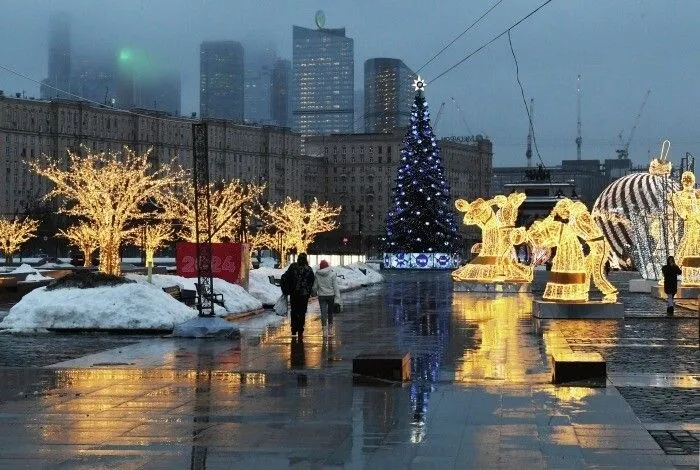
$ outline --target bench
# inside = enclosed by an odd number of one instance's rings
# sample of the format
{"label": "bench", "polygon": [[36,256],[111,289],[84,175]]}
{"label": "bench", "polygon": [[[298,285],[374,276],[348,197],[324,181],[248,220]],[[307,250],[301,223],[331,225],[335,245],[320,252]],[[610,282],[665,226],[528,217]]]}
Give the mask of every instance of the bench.
{"label": "bench", "polygon": [[[226,307],[224,303],[223,294],[217,293],[219,294],[211,292],[213,293],[207,295],[211,297],[209,300],[213,303],[219,305],[224,308],[226,308]],[[202,294],[201,293],[201,289],[199,284],[195,282],[195,287],[198,293]]]}
{"label": "bench", "polygon": [[170,286],[161,288],[165,293],[171,295],[172,297],[188,306],[192,307],[196,307],[197,297],[196,291],[193,290],[183,289],[176,285],[177,286]]}
{"label": "bench", "polygon": [[281,280],[280,278],[276,278],[272,275],[269,275],[268,278],[269,282],[274,285],[276,286],[280,286],[281,284]]}

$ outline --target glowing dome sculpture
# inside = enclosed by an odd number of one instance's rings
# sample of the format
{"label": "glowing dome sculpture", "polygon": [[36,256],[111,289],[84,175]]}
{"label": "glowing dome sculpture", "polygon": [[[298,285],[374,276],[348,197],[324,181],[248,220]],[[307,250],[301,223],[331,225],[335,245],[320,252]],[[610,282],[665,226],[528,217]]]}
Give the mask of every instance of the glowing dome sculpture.
{"label": "glowing dome sculpture", "polygon": [[661,275],[661,267],[665,262],[667,256],[675,253],[680,237],[680,226],[671,201],[671,194],[680,189],[678,184],[670,178],[672,163],[666,159],[671,143],[667,140],[662,144],[661,154],[650,163],[649,171],[629,174],[615,181],[603,190],[593,205],[592,214],[609,242],[613,254],[622,269],[636,268],[645,279],[659,279]]}

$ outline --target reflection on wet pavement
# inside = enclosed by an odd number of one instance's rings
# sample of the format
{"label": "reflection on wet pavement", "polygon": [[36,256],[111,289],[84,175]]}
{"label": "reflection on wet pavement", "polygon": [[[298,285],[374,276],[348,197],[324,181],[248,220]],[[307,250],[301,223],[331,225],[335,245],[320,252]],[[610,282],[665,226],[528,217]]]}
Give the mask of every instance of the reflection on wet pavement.
{"label": "reflection on wet pavement", "polygon": [[[570,345],[556,323],[534,323],[530,316],[531,302],[528,296],[492,297],[452,292],[448,273],[389,273],[387,284],[348,293],[344,297],[345,309],[336,319],[336,336],[329,341],[320,336],[320,321],[311,316],[303,343],[290,337],[287,323],[258,334],[246,334],[237,342],[153,338],[131,345],[42,368],[0,368],[0,468],[112,468],[135,469],[302,468],[319,467],[370,468],[484,468],[517,466],[523,468],[577,468],[592,466],[672,468],[671,462],[640,422],[616,387],[589,388],[551,385],[549,350]],[[409,384],[362,385],[353,383],[352,358],[361,353],[395,352],[411,352],[413,378]],[[599,337],[618,338],[620,325],[600,323]]]}

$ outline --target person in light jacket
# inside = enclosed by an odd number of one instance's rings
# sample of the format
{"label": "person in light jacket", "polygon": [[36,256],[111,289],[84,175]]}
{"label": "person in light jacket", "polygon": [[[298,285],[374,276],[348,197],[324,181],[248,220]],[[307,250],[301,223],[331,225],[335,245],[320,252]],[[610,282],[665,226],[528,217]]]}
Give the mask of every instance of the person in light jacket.
{"label": "person in light jacket", "polygon": [[330,268],[329,264],[326,260],[322,260],[319,265],[319,269],[316,271],[313,291],[317,293],[321,312],[321,320],[323,331],[323,336],[333,336],[333,314],[337,304],[340,309],[341,302],[340,293],[338,285],[336,273]]}

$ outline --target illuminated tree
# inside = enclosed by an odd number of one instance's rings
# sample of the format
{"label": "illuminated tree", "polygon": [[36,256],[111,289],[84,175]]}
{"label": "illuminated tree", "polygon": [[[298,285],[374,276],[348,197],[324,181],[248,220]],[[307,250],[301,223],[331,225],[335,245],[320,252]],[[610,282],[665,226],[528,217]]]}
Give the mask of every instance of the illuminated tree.
{"label": "illuminated tree", "polygon": [[23,243],[34,237],[39,224],[36,220],[28,218],[21,219],[16,217],[10,220],[0,217],[0,251],[4,252],[6,265],[13,262],[13,255]]}
{"label": "illuminated tree", "polygon": [[316,235],[323,232],[330,231],[338,227],[336,219],[343,207],[333,207],[327,202],[321,205],[315,197],[309,206],[287,197],[283,203],[276,205],[269,205],[264,212],[275,232],[280,234],[282,263],[284,262],[286,253],[292,249],[296,249],[297,253],[306,252],[309,246],[314,240]]}
{"label": "illuminated tree", "polygon": [[152,168],[148,160],[150,150],[141,155],[125,147],[123,152],[96,152],[83,147],[81,154],[68,151],[68,161],[65,170],[56,162],[47,162],[42,164],[30,162],[30,166],[36,173],[49,179],[55,187],[47,194],[46,198],[57,198],[61,200],[61,212],[83,218],[96,230],[100,251],[100,271],[116,275],[120,274],[119,251],[122,243],[129,233],[129,229],[150,216],[139,209],[147,201],[159,202],[163,200],[163,191],[181,181],[183,173],[174,171],[170,164],[161,164],[159,169]]}
{"label": "illuminated tree", "polygon": [[409,129],[403,141],[403,146],[390,208],[387,219],[386,234],[386,251],[392,253],[452,253],[455,243],[458,239],[458,230],[450,200],[450,189],[447,181],[437,141],[430,124],[430,117],[424,93],[425,83],[419,76],[413,85],[416,92],[411,114]]}
{"label": "illuminated tree", "polygon": [[92,267],[92,255],[99,246],[99,241],[97,232],[90,223],[83,222],[81,223],[70,227],[64,231],[59,229],[59,234],[80,250],[84,256],[84,267]]}
{"label": "illuminated tree", "polygon": [[173,230],[172,225],[169,221],[165,221],[152,225],[148,224],[143,226],[141,230],[133,230],[131,238],[135,245],[143,249],[145,256],[145,264],[147,271],[148,281],[151,282],[155,251],[164,246],[166,242],[173,238]]}
{"label": "illuminated tree", "polygon": [[[212,242],[221,242],[223,238],[230,238],[239,231],[241,222],[240,213],[241,208],[258,200],[265,189],[265,184],[246,183],[236,179],[226,183],[212,184],[210,191],[210,198],[212,233]],[[195,212],[194,189],[193,183],[188,180],[183,184],[170,190],[162,203],[167,218],[180,221],[182,228],[178,236],[187,241],[195,242]]]}
{"label": "illuminated tree", "polygon": [[140,230],[136,230],[132,232],[131,239],[136,246],[144,250],[147,265],[152,262],[156,251],[164,246],[167,241],[172,240],[174,232],[171,223],[167,222],[161,222],[153,225],[146,225]]}

